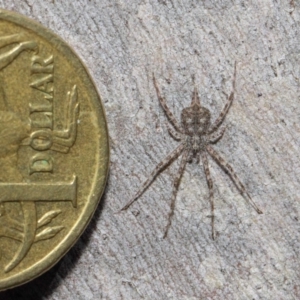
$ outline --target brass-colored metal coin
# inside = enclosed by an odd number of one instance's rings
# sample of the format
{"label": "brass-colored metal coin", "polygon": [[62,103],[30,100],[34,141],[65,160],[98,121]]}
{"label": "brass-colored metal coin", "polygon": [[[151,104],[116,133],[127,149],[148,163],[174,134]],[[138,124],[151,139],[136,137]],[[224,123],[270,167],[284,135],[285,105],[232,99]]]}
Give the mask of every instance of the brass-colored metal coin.
{"label": "brass-colored metal coin", "polygon": [[64,255],[80,236],[93,214],[104,189],[108,170],[109,152],[107,128],[104,111],[95,87],[86,69],[68,45],[54,34],[37,23],[15,13],[0,10],[0,229],[0,290],[10,288],[31,280],[50,268]]}

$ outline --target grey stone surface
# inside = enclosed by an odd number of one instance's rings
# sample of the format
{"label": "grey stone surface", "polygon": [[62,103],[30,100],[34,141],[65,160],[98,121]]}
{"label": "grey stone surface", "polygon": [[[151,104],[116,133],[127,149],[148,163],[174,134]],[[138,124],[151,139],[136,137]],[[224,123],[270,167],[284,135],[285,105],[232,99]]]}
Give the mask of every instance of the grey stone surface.
{"label": "grey stone surface", "polygon": [[[0,0],[1,7],[19,12],[38,21],[58,34],[72,46],[87,66],[99,90],[106,109],[111,141],[111,162],[110,175],[105,195],[90,225],[80,240],[55,267],[39,278],[23,286],[0,294],[0,299],[105,299],[109,300],[146,299],[210,300],[225,299],[250,300],[267,299],[300,299],[300,240],[299,205],[300,83],[299,3],[295,1],[271,0],[250,1],[234,0],[210,1],[162,0],[158,1],[136,0],[70,0],[36,1]],[[172,179],[178,169],[178,160],[161,175],[135,204],[122,214],[115,214],[132,196],[151,171],[176,145],[167,132],[166,119],[156,97],[152,79],[154,73],[170,107],[178,119],[183,108],[189,105],[193,86],[191,75],[195,77],[203,105],[209,109],[215,119],[226,101],[222,91],[229,93],[235,60],[237,64],[236,97],[225,122],[228,126],[224,137],[215,147],[233,167],[264,214],[259,216],[239,193],[231,181],[215,163],[210,160],[211,171],[214,183],[217,239],[211,240],[208,193],[202,165],[189,164],[183,177],[177,199],[174,218],[167,239],[161,239],[166,224],[172,187]]]}

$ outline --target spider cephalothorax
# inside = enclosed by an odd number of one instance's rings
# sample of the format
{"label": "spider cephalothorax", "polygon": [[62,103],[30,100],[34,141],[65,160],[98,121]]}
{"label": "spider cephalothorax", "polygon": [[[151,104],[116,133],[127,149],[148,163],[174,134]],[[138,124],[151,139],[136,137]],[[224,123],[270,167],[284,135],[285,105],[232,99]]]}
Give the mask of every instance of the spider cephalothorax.
{"label": "spider cephalothorax", "polygon": [[198,94],[196,88],[195,89],[192,97],[192,101],[191,106],[187,107],[182,110],[181,116],[181,120],[184,133],[191,136],[196,135],[201,135],[205,134],[210,124],[211,115],[208,109],[205,108],[200,105],[200,102]]}
{"label": "spider cephalothorax", "polygon": [[211,115],[208,109],[200,105],[200,101],[197,90],[195,87],[192,97],[192,101],[190,106],[183,109],[181,115],[182,130],[181,131],[185,139],[186,147],[191,150],[188,160],[190,162],[192,162],[193,158],[196,158],[197,162],[199,162],[200,156],[199,156],[201,151],[205,150],[206,145],[207,143],[206,134],[210,124]]}
{"label": "spider cephalothorax", "polygon": [[168,222],[165,230],[164,237],[166,237],[170,226],[172,217],[174,213],[175,201],[180,181],[187,162],[192,162],[195,157],[197,163],[201,158],[208,185],[211,210],[212,228],[212,238],[215,239],[214,220],[214,212],[213,183],[210,174],[207,154],[213,158],[217,163],[230,177],[237,188],[246,198],[258,213],[262,213],[253,201],[231,166],[225,161],[211,145],[219,141],[222,137],[226,128],[221,126],[228,112],[234,97],[236,70],[236,65],[235,63],[234,71],[232,93],[227,97],[227,101],[218,118],[211,124],[211,115],[209,110],[201,106],[199,96],[195,87],[192,97],[192,101],[190,106],[183,109],[181,115],[181,126],[177,122],[173,114],[169,109],[164,98],[161,95],[154,76],[153,79],[158,98],[170,123],[167,123],[168,130],[171,136],[176,140],[181,142],[178,147],[169,154],[164,160],[159,163],[135,195],[132,200],[127,203],[121,210],[126,210],[132,203],[138,199],[154,180],[158,174],[164,170],[168,165],[181,155],[182,157],[178,173],[174,180],[174,184],[171,202],[171,208],[169,213]]}

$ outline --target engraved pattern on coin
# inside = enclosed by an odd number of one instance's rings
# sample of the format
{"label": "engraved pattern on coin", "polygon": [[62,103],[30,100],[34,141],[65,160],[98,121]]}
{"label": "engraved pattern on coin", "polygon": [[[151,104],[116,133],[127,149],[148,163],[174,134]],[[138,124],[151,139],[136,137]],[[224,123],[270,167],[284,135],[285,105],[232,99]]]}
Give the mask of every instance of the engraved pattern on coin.
{"label": "engraved pattern on coin", "polygon": [[211,216],[212,238],[215,239],[214,212],[213,183],[210,174],[207,153],[209,154],[231,179],[239,191],[260,215],[262,212],[256,205],[233,169],[220,155],[211,145],[216,143],[222,138],[226,128],[221,126],[228,112],[234,98],[235,83],[236,77],[236,64],[235,62],[231,94],[227,97],[227,101],[223,109],[217,119],[211,125],[211,114],[209,110],[201,105],[196,86],[194,89],[191,105],[183,109],[181,113],[181,126],[177,121],[167,105],[165,100],[161,94],[154,76],[153,77],[154,86],[160,103],[170,123],[167,126],[170,136],[176,140],[181,142],[180,145],[162,160],[151,173],[147,180],[142,184],[140,188],[133,197],[120,211],[127,210],[144,192],[152,183],[159,174],[181,155],[182,156],[178,172],[174,180],[170,209],[167,224],[164,232],[163,239],[167,236],[171,223],[174,212],[176,196],[180,182],[182,176],[187,162],[193,163],[194,159],[198,165],[201,157],[209,191],[209,197],[211,209]]}
{"label": "engraved pattern on coin", "polygon": [[[9,111],[0,111],[0,126],[1,144],[0,155],[6,159],[2,165],[6,165],[9,178],[23,180],[22,176],[12,166],[17,164],[16,160],[18,148],[22,145],[29,145],[35,150],[43,153],[34,155],[29,168],[29,173],[52,171],[53,165],[49,163],[49,155],[44,151],[51,150],[67,153],[75,142],[79,107],[76,84],[67,95],[68,110],[66,120],[66,127],[62,130],[53,130],[52,110],[53,92],[53,55],[46,61],[38,56],[33,56],[32,74],[42,75],[30,85],[43,94],[43,104],[30,105],[30,116],[34,115],[35,119],[24,122],[14,113]],[[2,236],[14,239],[22,243],[12,261],[4,268],[7,273],[18,265],[26,255],[34,242],[52,238],[65,227],[61,226],[49,227],[40,230],[59,214],[55,212],[46,213],[41,219],[37,220],[35,201],[71,201],[76,208],[76,177],[70,182],[59,182],[52,184],[46,183],[0,182],[0,203],[20,201],[24,219],[23,224],[13,221],[8,217],[10,223],[2,224],[8,229],[3,229]],[[17,43],[17,45],[0,55],[0,64],[1,70],[5,68],[25,50],[31,50],[38,51],[38,44],[34,41],[22,41],[23,36],[17,34],[8,36],[0,37],[0,48]],[[5,206],[1,205],[2,214],[5,214]],[[11,155],[11,159],[7,161],[6,157]],[[58,189],[60,193],[56,194]],[[39,118],[35,115],[39,114]]]}
{"label": "engraved pattern on coin", "polygon": [[98,204],[104,189],[108,172],[109,152],[108,135],[104,110],[95,86],[81,61],[65,42],[46,28],[18,14],[0,9],[0,161],[1,165],[0,182],[0,290],[4,290],[24,283],[35,278],[53,266],[74,244],[88,224]]}

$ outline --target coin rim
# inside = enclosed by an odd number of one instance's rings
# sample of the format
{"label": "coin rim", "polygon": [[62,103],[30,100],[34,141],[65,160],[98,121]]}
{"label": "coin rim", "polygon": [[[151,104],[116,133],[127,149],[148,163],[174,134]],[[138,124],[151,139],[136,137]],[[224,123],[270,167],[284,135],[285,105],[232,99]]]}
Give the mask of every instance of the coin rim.
{"label": "coin rim", "polygon": [[[100,95],[92,78],[84,63],[81,60],[72,48],[61,38],[51,30],[45,27],[38,22],[31,19],[19,13],[12,11],[0,9],[0,20],[8,21],[32,31],[39,36],[47,40],[51,40],[51,44],[57,46],[56,50],[67,56],[72,58],[72,65],[76,68],[78,65],[85,73],[85,77],[89,80],[89,84],[92,88],[92,93],[94,93],[96,97],[92,96],[92,102],[98,111],[98,117],[100,112],[102,113],[101,118],[97,118],[99,127],[103,122],[105,125],[105,135],[106,145],[107,159],[104,166],[106,168],[104,181],[103,178],[103,172],[100,172],[100,168],[98,167],[94,176],[93,186],[94,190],[89,199],[90,205],[84,210],[70,231],[56,247],[39,262],[33,265],[27,269],[6,279],[0,280],[0,292],[26,283],[38,277],[53,267],[70,249],[78,240],[83,232],[86,228],[94,214],[104,192],[108,177],[110,158],[109,138],[107,120],[103,104],[102,103]],[[39,31],[36,31],[37,26]],[[102,184],[99,183],[103,180]]]}

